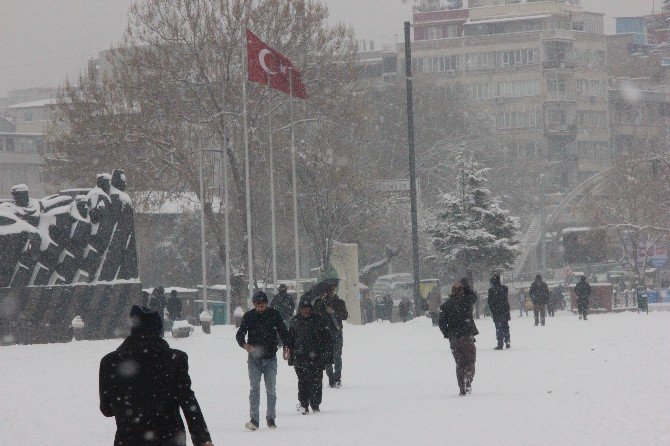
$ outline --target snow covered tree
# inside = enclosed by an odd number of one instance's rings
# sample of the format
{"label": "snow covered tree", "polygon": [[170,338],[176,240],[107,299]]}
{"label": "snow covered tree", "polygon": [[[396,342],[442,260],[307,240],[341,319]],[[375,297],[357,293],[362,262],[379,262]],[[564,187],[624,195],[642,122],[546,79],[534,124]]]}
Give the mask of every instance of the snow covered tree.
{"label": "snow covered tree", "polygon": [[485,187],[487,173],[490,169],[482,167],[462,152],[457,155],[456,166],[458,173],[456,186],[452,192],[443,193],[435,209],[429,212],[424,223],[433,253],[430,257],[442,268],[442,272],[452,276],[464,275],[472,279],[477,274],[487,274],[493,271],[503,271],[510,268],[519,252],[517,238],[519,231],[519,221],[506,210],[501,208],[499,198],[492,195],[491,191]]}

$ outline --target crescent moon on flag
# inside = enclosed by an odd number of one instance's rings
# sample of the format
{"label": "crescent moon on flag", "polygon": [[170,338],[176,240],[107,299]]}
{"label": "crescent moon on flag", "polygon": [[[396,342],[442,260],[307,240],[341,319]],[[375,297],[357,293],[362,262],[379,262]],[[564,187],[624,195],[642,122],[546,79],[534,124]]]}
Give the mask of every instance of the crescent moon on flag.
{"label": "crescent moon on flag", "polygon": [[270,70],[266,64],[265,61],[266,54],[267,55],[272,53],[267,49],[262,49],[259,53],[259,62],[264,71],[269,75],[273,75],[277,73]]}

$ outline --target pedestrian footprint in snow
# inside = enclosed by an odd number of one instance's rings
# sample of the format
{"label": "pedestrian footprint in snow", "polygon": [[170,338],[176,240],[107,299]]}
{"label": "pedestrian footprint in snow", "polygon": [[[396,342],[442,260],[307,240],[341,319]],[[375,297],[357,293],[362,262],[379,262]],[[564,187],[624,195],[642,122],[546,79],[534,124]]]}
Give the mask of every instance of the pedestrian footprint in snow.
{"label": "pedestrian footprint in snow", "polygon": [[148,308],[134,305],[130,314],[132,322],[131,334],[116,351],[109,353],[101,360],[99,374],[100,411],[107,417],[115,416],[117,429],[114,442],[115,446],[169,445],[186,446],[186,433],[179,409],[184,413],[193,444],[197,446],[214,446],[198,402],[191,388],[191,381],[188,371],[188,358],[185,352],[171,348],[162,337],[163,329],[162,316]]}

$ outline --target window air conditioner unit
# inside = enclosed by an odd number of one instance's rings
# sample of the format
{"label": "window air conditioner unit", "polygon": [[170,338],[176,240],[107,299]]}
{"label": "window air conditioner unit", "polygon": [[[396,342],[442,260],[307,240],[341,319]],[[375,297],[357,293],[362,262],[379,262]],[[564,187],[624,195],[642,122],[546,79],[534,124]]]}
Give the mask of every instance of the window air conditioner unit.
{"label": "window air conditioner unit", "polygon": [[493,102],[498,104],[503,103],[504,98],[499,96],[493,98]]}
{"label": "window air conditioner unit", "polygon": [[455,73],[455,70],[447,70],[444,72],[448,75],[455,75],[456,71]]}

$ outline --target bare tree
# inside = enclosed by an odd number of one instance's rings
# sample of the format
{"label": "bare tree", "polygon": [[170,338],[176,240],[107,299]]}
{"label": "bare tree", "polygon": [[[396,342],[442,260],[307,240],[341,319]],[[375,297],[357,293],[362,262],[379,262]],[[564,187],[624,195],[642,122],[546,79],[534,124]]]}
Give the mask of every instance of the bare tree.
{"label": "bare tree", "polygon": [[[276,49],[296,61],[311,98],[301,104],[300,114],[326,120],[334,116],[353,125],[362,120],[353,113],[343,113],[331,104],[357,75],[355,65],[356,51],[352,30],[339,25],[327,25],[328,10],[318,2],[306,0],[156,0],[135,2],[130,8],[129,23],[123,43],[107,55],[112,70],[99,78],[92,75],[81,75],[75,83],[65,82],[56,109],[56,116],[49,140],[62,162],[54,164],[55,174],[69,180],[118,167],[126,170],[134,190],[162,191],[164,197],[185,193],[199,193],[198,176],[199,146],[224,150],[229,162],[233,190],[231,208],[234,212],[232,226],[235,243],[232,251],[240,264],[246,253],[245,200],[242,141],[241,96],[244,31],[248,27]],[[265,154],[269,134],[264,127],[270,103],[273,109],[275,123],[288,123],[287,97],[283,94],[257,85],[248,85],[252,179],[254,192],[252,214],[264,215],[266,211],[267,183],[265,179],[268,167]],[[222,214],[205,204],[207,220],[217,239],[220,258],[224,258]],[[288,166],[288,150],[277,151],[277,170]],[[260,238],[264,233],[265,218],[255,218],[252,232]],[[275,147],[288,147],[287,132],[276,132]],[[213,169],[207,166],[207,184],[212,182]],[[207,204],[212,201],[212,190],[204,190]],[[279,204],[289,202],[278,197]],[[318,149],[328,150],[323,143]]]}
{"label": "bare tree", "polygon": [[595,224],[606,229],[618,239],[620,244],[622,262],[639,280],[643,280],[648,266],[648,258],[655,245],[670,234],[670,223],[667,218],[670,208],[670,165],[667,156],[650,154],[642,157],[621,157],[616,163],[602,185],[588,195],[584,201],[584,209],[592,218]]}

